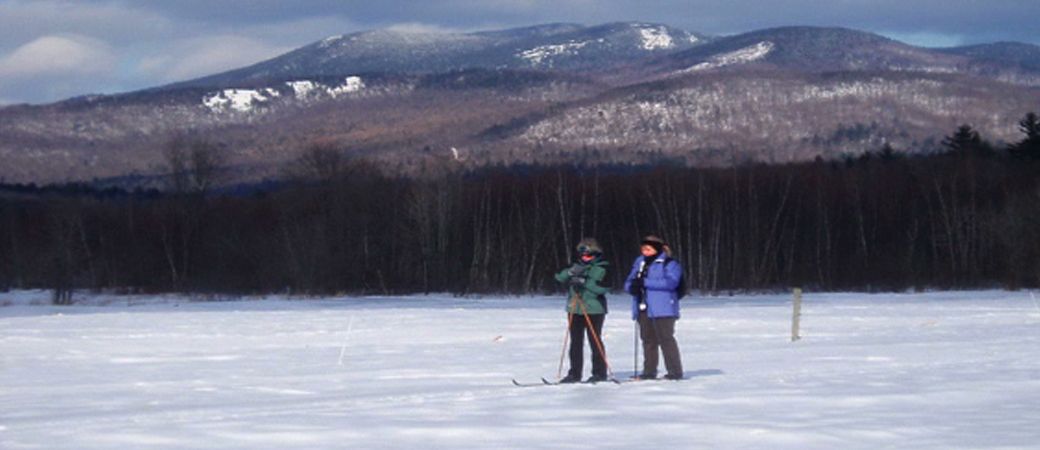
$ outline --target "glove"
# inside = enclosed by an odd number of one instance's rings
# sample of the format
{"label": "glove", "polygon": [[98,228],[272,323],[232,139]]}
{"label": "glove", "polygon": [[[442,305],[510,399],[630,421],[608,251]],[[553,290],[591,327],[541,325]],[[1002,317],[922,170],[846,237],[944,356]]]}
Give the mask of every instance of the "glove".
{"label": "glove", "polygon": [[632,280],[630,284],[629,293],[635,296],[641,296],[644,286],[644,280],[641,278],[637,278]]}
{"label": "glove", "polygon": [[575,288],[579,288],[584,287],[587,280],[585,276],[577,276],[569,278],[569,284]]}
{"label": "glove", "polygon": [[575,263],[568,269],[568,273],[572,278],[575,277],[582,276],[589,266],[584,264]]}

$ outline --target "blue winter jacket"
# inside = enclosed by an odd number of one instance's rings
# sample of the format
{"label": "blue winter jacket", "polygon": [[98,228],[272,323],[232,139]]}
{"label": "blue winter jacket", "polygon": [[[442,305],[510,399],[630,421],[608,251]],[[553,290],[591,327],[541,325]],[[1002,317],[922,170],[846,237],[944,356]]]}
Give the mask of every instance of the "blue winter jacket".
{"label": "blue winter jacket", "polygon": [[[652,318],[671,317],[680,317],[680,308],[677,290],[682,274],[682,268],[679,262],[675,260],[671,260],[666,263],[667,256],[662,252],[650,265],[644,280],[648,316]],[[645,258],[640,255],[635,260],[624,285],[625,291],[628,292],[632,282],[637,276]],[[635,321],[638,317],[639,296],[632,296],[632,316]]]}

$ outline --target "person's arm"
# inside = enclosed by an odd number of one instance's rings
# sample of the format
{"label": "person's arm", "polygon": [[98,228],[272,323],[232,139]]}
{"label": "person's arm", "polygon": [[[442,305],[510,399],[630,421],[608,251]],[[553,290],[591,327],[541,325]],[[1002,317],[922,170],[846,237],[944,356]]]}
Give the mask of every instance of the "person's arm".
{"label": "person's arm", "polygon": [[624,283],[624,288],[625,292],[631,292],[631,283],[636,277],[639,270],[638,259],[637,262],[633,263],[631,270]]}
{"label": "person's arm", "polygon": [[645,288],[648,290],[663,291],[673,291],[677,289],[682,275],[682,268],[678,261],[672,260],[666,264],[663,271],[665,275],[661,278],[655,278],[647,277],[645,280]]}
{"label": "person's arm", "polygon": [[558,282],[563,283],[578,280],[578,284],[583,284],[588,268],[587,266],[579,263],[574,263],[573,265],[562,270],[558,274],[554,275]]}
{"label": "person's arm", "polygon": [[555,279],[560,283],[566,283],[571,277],[570,272],[570,268],[565,268],[555,275]]}
{"label": "person's arm", "polygon": [[609,290],[608,288],[604,287],[599,284],[602,281],[606,274],[606,270],[601,267],[595,267],[587,272],[587,276],[584,288],[588,291],[596,295],[606,294]]}

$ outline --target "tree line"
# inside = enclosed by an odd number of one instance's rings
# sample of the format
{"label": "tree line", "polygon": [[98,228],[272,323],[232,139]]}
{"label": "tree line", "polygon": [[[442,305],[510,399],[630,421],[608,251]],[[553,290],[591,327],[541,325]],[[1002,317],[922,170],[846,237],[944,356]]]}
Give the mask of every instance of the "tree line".
{"label": "tree line", "polygon": [[431,163],[422,177],[387,176],[377,164],[352,157],[332,145],[315,145],[300,155],[277,184],[263,189],[216,191],[223,169],[218,147],[188,138],[172,141],[166,152],[170,189],[129,191],[75,187],[1,186],[0,196],[0,289],[53,288],[56,302],[71,302],[72,291],[86,289],[125,292],[185,292],[326,294],[481,293],[542,293],[557,289],[550,275],[573,259],[573,245],[584,236],[596,237],[606,249],[610,285],[620,287],[642,236],[653,232],[666,238],[686,271],[687,285],[708,292],[803,287],[819,290],[899,290],[911,288],[1036,287],[1040,282],[1040,124],[1033,113],[1019,123],[1025,138],[1002,149],[985,141],[968,125],[960,127],[943,141],[944,152],[917,156],[885,148],[836,160],[781,165],[747,164],[723,168],[693,168],[668,166],[519,166],[454,169],[449,161]]}

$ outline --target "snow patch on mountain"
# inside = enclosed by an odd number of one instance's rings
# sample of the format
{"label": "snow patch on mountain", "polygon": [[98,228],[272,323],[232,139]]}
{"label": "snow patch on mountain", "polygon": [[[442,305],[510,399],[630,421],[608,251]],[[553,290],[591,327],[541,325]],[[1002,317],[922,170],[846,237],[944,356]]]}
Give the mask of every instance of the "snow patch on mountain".
{"label": "snow patch on mountain", "polygon": [[[281,93],[272,87],[262,89],[226,89],[205,95],[202,104],[212,112],[217,113],[234,112],[245,113],[252,112],[256,106],[263,104],[280,97]],[[300,101],[324,97],[336,98],[348,94],[356,93],[365,88],[365,82],[358,76],[345,77],[343,84],[331,86],[308,80],[287,81],[284,85],[292,89],[292,98]]]}
{"label": "snow patch on mountain", "polygon": [[316,83],[312,81],[305,81],[295,81],[287,82],[286,85],[293,89],[295,98],[305,98],[321,87]]}
{"label": "snow patch on mountain", "polygon": [[223,112],[231,110],[239,112],[249,112],[258,104],[264,103],[280,96],[280,93],[273,89],[267,88],[258,90],[246,89],[225,89],[219,92],[207,95],[203,99],[203,104],[214,112]]}
{"label": "snow patch on mountain", "polygon": [[596,41],[591,41],[577,42],[573,41],[562,44],[555,44],[539,46],[529,50],[518,53],[517,56],[528,61],[533,66],[540,66],[547,62],[551,65],[553,57],[568,54],[575,54],[578,50],[583,48],[594,42],[603,42],[603,38]]}
{"label": "snow patch on mountain", "polygon": [[816,85],[808,85],[800,88],[787,91],[788,99],[793,103],[854,98],[877,101],[881,99],[898,97],[910,104],[917,105],[923,109],[928,109],[940,114],[956,108],[949,100],[936,99],[931,93],[942,90],[944,85],[936,80],[910,80],[899,82],[892,82],[879,77],[868,81],[843,82],[830,84]]}
{"label": "snow patch on mountain", "polygon": [[341,95],[351,93],[357,92],[365,87],[363,80],[357,76],[351,76],[346,78],[344,84],[336,87],[330,88],[328,91],[329,95],[335,98]]}
{"label": "snow patch on mountain", "polygon": [[762,59],[768,55],[775,48],[775,44],[769,41],[765,41],[734,51],[716,55],[708,60],[685,69],[680,72],[690,72],[708,70],[732,65],[748,63]]}
{"label": "snow patch on mountain", "polygon": [[341,95],[358,92],[365,88],[365,84],[361,77],[355,76],[351,76],[344,79],[344,83],[336,86],[328,86],[307,80],[290,81],[285,84],[294,91],[294,97],[297,99],[306,99],[315,97],[325,95],[335,98]]}
{"label": "snow patch on mountain", "polygon": [[649,28],[640,28],[639,32],[642,39],[641,44],[641,48],[645,50],[650,50],[669,49],[675,47],[675,42],[664,26]]}
{"label": "snow patch on mountain", "polygon": [[330,46],[343,39],[344,39],[344,35],[339,35],[335,36],[329,37],[321,41],[319,46],[322,48],[326,48]]}
{"label": "snow patch on mountain", "polygon": [[897,71],[924,72],[922,73],[950,74],[953,74],[961,72],[958,68],[954,67],[930,66],[910,66],[906,67],[894,66],[889,68],[890,70]]}

